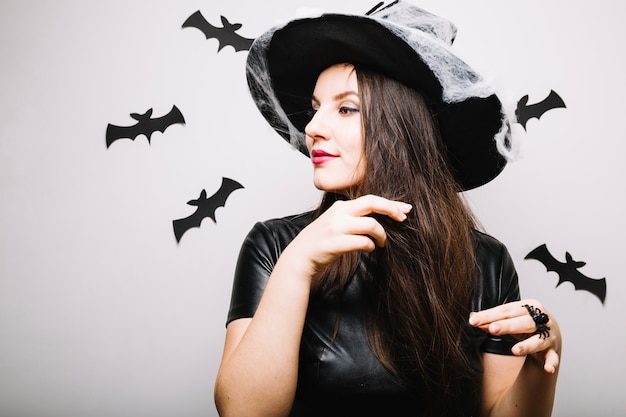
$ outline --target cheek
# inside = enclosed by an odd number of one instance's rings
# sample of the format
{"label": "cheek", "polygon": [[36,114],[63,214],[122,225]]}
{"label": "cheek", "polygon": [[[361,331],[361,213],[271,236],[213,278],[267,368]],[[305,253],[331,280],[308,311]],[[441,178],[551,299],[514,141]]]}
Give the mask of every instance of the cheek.
{"label": "cheek", "polygon": [[362,133],[360,128],[355,128],[351,136],[350,143],[351,154],[357,159],[361,159],[364,155],[364,149]]}
{"label": "cheek", "polygon": [[359,176],[363,176],[365,172],[366,166],[365,153],[364,146],[364,142],[360,127],[355,135],[353,143],[353,153],[355,160],[355,169]]}

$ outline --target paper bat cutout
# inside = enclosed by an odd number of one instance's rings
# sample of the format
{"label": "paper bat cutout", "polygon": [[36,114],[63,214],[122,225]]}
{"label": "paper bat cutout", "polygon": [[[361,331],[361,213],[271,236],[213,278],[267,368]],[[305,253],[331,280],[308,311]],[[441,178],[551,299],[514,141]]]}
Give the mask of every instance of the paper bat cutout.
{"label": "paper bat cutout", "polygon": [[228,178],[223,177],[221,187],[215,194],[208,198],[206,191],[203,189],[198,199],[194,200],[190,200],[187,204],[193,206],[197,206],[196,212],[187,217],[182,219],[174,220],[173,225],[174,233],[178,243],[185,232],[194,227],[200,227],[202,220],[209,217],[216,223],[215,213],[216,209],[225,205],[227,199],[233,191],[244,187],[238,182]]}
{"label": "paper bat cutout", "polygon": [[594,279],[587,277],[577,269],[587,264],[584,262],[574,261],[569,252],[566,252],[566,262],[563,263],[555,259],[548,250],[546,245],[542,244],[526,255],[525,259],[534,259],[540,261],[546,267],[547,271],[552,271],[557,273],[559,277],[557,287],[564,282],[571,282],[576,290],[585,290],[598,297],[604,305],[606,295],[606,278]]}
{"label": "paper bat cutout", "polygon": [[144,134],[150,143],[152,133],[159,131],[162,133],[170,126],[174,124],[185,124],[184,117],[178,108],[174,105],[168,114],[162,117],[152,118],[153,109],[151,108],[145,114],[131,113],[130,116],[138,122],[131,126],[119,126],[108,124],[106,132],[106,142],[107,148],[114,142],[120,139],[127,138],[134,141],[136,137]]}
{"label": "paper bat cutout", "polygon": [[549,110],[557,108],[567,108],[561,97],[552,89],[550,93],[544,100],[535,104],[527,105],[529,96],[527,94],[518,101],[515,113],[516,114],[517,122],[521,124],[526,131],[526,124],[530,118],[535,118],[539,119],[543,114]]}
{"label": "paper bat cutout", "polygon": [[198,29],[203,32],[207,39],[213,38],[219,41],[218,53],[224,46],[228,45],[232,46],[236,52],[249,49],[254,39],[250,39],[243,37],[235,32],[243,26],[239,23],[231,24],[225,16],[221,16],[221,19],[223,27],[215,27],[206,20],[200,11],[196,11],[183,23],[182,27],[193,27]]}

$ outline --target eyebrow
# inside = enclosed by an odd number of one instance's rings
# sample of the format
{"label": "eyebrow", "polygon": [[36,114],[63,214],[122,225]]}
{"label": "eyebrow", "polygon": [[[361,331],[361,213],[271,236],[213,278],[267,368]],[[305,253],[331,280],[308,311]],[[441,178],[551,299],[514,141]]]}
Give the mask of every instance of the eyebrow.
{"label": "eyebrow", "polygon": [[[358,98],[360,98],[357,92],[352,90],[348,90],[338,94],[333,97],[333,101],[339,101],[347,97],[348,96],[354,95]],[[319,100],[313,94],[312,99],[312,101],[318,103],[319,103]]]}

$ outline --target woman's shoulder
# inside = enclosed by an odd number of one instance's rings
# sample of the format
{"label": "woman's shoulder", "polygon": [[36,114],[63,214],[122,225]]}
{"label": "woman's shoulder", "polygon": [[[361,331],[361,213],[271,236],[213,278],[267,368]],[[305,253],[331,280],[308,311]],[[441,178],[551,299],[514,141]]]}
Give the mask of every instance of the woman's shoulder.
{"label": "woman's shoulder", "polygon": [[312,211],[276,218],[272,218],[262,221],[256,222],[255,228],[259,228],[264,229],[273,233],[283,233],[296,232],[296,234],[311,222],[313,213]]}
{"label": "woman's shoulder", "polygon": [[310,211],[305,213],[296,214],[278,218],[272,218],[257,222],[249,233],[247,239],[249,242],[251,240],[258,244],[264,241],[268,243],[273,242],[272,246],[284,247],[307,225],[311,222],[313,213],[314,212]]}
{"label": "woman's shoulder", "polygon": [[482,231],[474,230],[474,237],[476,245],[478,250],[483,252],[495,254],[504,252],[508,252],[505,244],[493,236]]}
{"label": "woman's shoulder", "polygon": [[496,238],[486,233],[479,231],[475,231],[476,253],[480,276],[475,308],[479,310],[507,302],[519,299],[519,286],[517,273],[511,256],[505,244]]}
{"label": "woman's shoulder", "polygon": [[292,228],[303,228],[309,223],[310,223],[313,215],[313,211],[308,211],[302,213],[276,218],[272,218],[262,221],[258,222],[258,224],[271,229]]}

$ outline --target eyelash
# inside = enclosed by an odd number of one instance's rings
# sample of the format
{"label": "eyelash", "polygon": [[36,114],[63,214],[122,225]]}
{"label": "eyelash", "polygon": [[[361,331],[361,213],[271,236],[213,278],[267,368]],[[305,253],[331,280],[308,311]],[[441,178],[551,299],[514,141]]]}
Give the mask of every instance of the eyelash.
{"label": "eyelash", "polygon": [[359,109],[357,108],[345,106],[341,106],[339,110],[341,114],[349,114],[358,113],[359,111]]}
{"label": "eyelash", "polygon": [[[347,115],[355,113],[359,113],[360,111],[358,108],[346,106],[341,106],[339,109],[339,113],[342,114]],[[306,112],[307,116],[311,119],[313,118],[317,111],[317,109],[311,109]]]}

